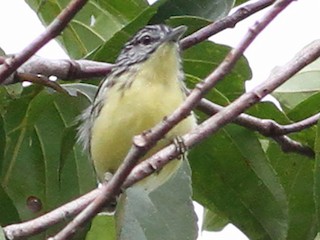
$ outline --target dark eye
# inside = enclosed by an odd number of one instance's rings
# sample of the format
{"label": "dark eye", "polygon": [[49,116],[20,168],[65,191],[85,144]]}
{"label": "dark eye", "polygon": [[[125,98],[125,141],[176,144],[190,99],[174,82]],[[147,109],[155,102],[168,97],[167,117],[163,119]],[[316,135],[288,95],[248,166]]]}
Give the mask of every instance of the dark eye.
{"label": "dark eye", "polygon": [[148,45],[152,42],[152,38],[148,35],[145,36],[140,39],[140,43],[142,43],[144,45]]}

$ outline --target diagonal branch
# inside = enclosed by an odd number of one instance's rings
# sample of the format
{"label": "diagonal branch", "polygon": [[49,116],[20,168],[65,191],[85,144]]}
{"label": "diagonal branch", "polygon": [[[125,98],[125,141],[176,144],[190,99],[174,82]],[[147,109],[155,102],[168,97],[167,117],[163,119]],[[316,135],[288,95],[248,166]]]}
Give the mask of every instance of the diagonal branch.
{"label": "diagonal branch", "polygon": [[[123,183],[134,167],[140,158],[144,156],[148,150],[152,148],[156,143],[180,121],[188,116],[192,110],[200,101],[205,94],[232,69],[236,62],[247,48],[261,31],[283,10],[294,0],[280,0],[271,8],[263,18],[252,27],[240,43],[237,48],[233,49],[215,71],[208,76],[203,82],[199,83],[186,99],[183,105],[178,108],[174,113],[152,129],[138,136],[134,137],[132,146],[123,162],[113,177],[109,182],[102,185],[101,192],[93,202],[62,230],[53,238],[55,240],[68,239],[74,234],[77,229],[96,214],[103,205],[109,203],[112,199],[112,197],[118,194]],[[206,125],[212,121],[210,118],[198,127],[192,133],[188,134],[189,138],[185,138],[186,145],[191,147],[208,136],[213,133],[212,127]],[[250,102],[256,102],[262,100],[254,94],[255,99],[246,98],[246,106],[251,106]],[[233,110],[235,111],[229,113],[229,121],[230,121],[242,112]],[[171,149],[170,156],[176,156],[180,153],[171,145],[167,149]],[[227,108],[212,117],[221,116],[221,113],[226,111]],[[265,94],[269,93],[268,88],[260,94]],[[148,165],[149,169],[153,165]],[[225,124],[229,122],[223,121]],[[202,134],[200,137],[198,133]],[[154,170],[152,167],[150,170]]]}
{"label": "diagonal branch", "polygon": [[73,0],[57,17],[46,29],[42,34],[41,34],[31,43],[24,49],[21,52],[10,58],[6,59],[2,65],[0,65],[0,83],[5,83],[7,78],[13,73],[25,62],[32,56],[41,48],[51,40],[59,35],[61,32],[67,25],[81,8],[86,4],[87,0]]}
{"label": "diagonal branch", "polygon": [[315,155],[315,153],[311,147],[305,146],[299,142],[296,141],[292,139],[285,135],[281,135],[283,136],[278,136],[272,137],[280,146],[282,151],[285,152],[294,152],[299,154],[304,155],[312,159],[314,159]]}
{"label": "diagonal branch", "polygon": [[276,0],[262,0],[244,5],[241,5],[237,11],[232,14],[205,27],[186,37],[181,41],[182,49],[186,49],[199,43],[207,39],[217,33],[228,28],[232,28],[240,21],[265,8],[273,4]]}

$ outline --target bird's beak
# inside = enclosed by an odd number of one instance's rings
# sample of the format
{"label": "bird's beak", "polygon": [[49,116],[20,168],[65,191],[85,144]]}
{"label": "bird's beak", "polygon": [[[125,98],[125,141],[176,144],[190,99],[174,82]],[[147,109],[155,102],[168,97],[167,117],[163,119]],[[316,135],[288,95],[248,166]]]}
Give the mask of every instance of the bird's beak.
{"label": "bird's beak", "polygon": [[182,36],[186,31],[187,30],[187,26],[183,25],[180,26],[175,28],[174,28],[171,33],[167,36],[166,41],[172,41],[176,42],[179,41]]}

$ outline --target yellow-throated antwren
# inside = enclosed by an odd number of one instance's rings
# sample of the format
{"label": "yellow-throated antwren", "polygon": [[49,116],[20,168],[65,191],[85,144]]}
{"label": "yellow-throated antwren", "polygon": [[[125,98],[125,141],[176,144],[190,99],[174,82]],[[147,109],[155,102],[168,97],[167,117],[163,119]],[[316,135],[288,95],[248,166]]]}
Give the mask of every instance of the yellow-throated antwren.
{"label": "yellow-throated antwren", "polygon": [[[117,169],[123,160],[131,146],[133,137],[151,128],[164,119],[164,117],[171,114],[186,98],[183,68],[182,70],[179,43],[179,39],[186,30],[185,25],[173,29],[165,25],[151,25],[143,28],[130,40],[126,43],[116,61],[111,73],[102,83],[91,106],[85,110],[81,117],[83,122],[79,129],[79,140],[90,153],[98,179],[103,182],[107,173],[113,174]],[[182,136],[196,126],[195,116],[191,115],[176,126],[148,153],[147,157],[171,142],[175,137]],[[162,184],[173,174],[179,165],[180,160],[173,160],[158,173],[151,175],[142,182],[144,188],[150,191]]]}

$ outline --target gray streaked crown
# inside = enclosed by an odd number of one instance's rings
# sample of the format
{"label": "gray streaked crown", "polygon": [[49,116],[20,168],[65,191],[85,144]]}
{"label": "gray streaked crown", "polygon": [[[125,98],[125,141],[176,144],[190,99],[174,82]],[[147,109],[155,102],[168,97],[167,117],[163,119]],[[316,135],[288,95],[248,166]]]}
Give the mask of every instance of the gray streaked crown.
{"label": "gray streaked crown", "polygon": [[166,38],[173,30],[172,28],[162,24],[160,25],[151,25],[147,26],[140,30],[137,34],[133,36],[133,38],[126,43],[123,48],[115,63],[116,66],[122,66],[126,65],[126,66],[141,62],[147,59],[150,54],[155,51],[160,44],[166,40]]}

